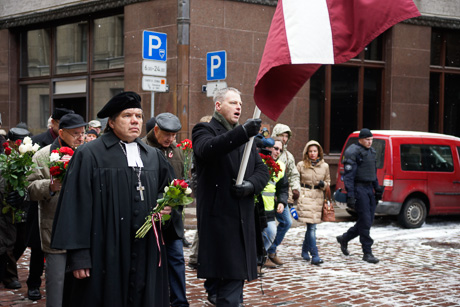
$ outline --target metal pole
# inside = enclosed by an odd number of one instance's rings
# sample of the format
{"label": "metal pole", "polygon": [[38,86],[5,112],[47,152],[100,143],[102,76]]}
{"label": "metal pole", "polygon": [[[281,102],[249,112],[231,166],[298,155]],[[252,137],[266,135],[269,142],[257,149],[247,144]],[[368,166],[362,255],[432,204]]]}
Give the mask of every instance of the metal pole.
{"label": "metal pole", "polygon": [[151,94],[151,103],[150,114],[150,118],[154,117],[154,101],[155,103],[154,94],[156,92],[152,91]]}
{"label": "metal pole", "polygon": [[[241,184],[243,180],[246,170],[248,161],[252,146],[254,137],[251,137],[248,142],[249,143],[246,143],[243,155],[242,161],[240,165],[239,172],[237,177],[236,184]],[[255,119],[260,118],[261,110],[256,106],[254,112],[253,118]]]}

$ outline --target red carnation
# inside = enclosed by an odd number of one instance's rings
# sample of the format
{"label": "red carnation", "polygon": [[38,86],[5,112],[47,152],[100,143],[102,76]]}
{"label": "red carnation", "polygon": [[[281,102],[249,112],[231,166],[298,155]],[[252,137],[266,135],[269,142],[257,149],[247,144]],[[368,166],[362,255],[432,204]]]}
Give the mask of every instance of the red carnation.
{"label": "red carnation", "polygon": [[52,150],[51,153],[58,153],[59,155],[59,151],[57,150]]}
{"label": "red carnation", "polygon": [[63,153],[61,154],[72,156],[74,152],[70,147],[63,147],[59,149],[60,153]]}
{"label": "red carnation", "polygon": [[59,176],[61,173],[60,167],[58,166],[52,166],[50,169],[50,174],[53,176]]}
{"label": "red carnation", "polygon": [[12,150],[10,149],[12,148],[6,147],[5,149],[5,153],[7,156],[10,155]]}
{"label": "red carnation", "polygon": [[15,141],[15,144],[18,146],[20,146],[22,142],[23,141],[19,139]]}
{"label": "red carnation", "polygon": [[8,142],[4,142],[2,145],[5,149],[9,147],[9,143]]}
{"label": "red carnation", "polygon": [[67,168],[69,162],[67,161],[65,162],[64,163],[64,167],[63,165],[64,169],[68,169]]}

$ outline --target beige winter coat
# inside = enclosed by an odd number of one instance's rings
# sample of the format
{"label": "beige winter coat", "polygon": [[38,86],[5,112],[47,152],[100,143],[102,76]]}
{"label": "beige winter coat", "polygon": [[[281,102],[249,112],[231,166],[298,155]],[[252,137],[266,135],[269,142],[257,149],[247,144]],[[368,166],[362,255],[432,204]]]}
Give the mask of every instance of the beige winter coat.
{"label": "beige winter coat", "polygon": [[297,164],[297,168],[300,174],[300,179],[301,185],[317,186],[321,180],[325,182],[325,186],[321,189],[309,189],[301,186],[300,196],[298,202],[297,210],[299,217],[299,221],[303,223],[317,224],[321,222],[322,209],[324,198],[324,191],[325,187],[330,185],[330,178],[329,165],[323,160],[323,150],[319,143],[315,141],[309,141],[305,147],[303,153],[304,160],[306,160],[308,149],[311,145],[316,145],[319,149],[319,155],[320,161],[313,167],[309,162],[307,167],[304,161],[302,161]]}
{"label": "beige winter coat", "polygon": [[37,164],[41,168],[34,171],[28,178],[29,184],[28,189],[30,200],[39,202],[39,223],[41,243],[43,252],[48,253],[65,253],[65,250],[56,250],[50,248],[51,235],[54,217],[59,197],[59,192],[51,196],[49,187],[50,185],[50,173],[48,164],[49,162],[50,150],[51,144],[37,151],[33,157],[33,162]]}

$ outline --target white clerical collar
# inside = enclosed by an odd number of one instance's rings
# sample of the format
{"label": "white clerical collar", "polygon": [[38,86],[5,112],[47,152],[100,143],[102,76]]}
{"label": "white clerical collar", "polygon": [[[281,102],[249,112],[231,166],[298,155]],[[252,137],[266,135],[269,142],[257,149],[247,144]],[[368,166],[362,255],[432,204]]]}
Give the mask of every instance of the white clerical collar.
{"label": "white clerical collar", "polygon": [[143,167],[143,163],[140,156],[140,151],[136,142],[126,143],[121,141],[125,146],[126,150],[125,154],[127,158],[127,162],[129,167]]}

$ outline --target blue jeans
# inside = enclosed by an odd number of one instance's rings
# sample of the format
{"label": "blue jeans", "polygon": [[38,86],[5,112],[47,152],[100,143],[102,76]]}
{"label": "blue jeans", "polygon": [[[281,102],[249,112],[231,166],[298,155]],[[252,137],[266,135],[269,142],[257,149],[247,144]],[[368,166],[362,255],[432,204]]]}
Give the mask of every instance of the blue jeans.
{"label": "blue jeans", "polygon": [[167,255],[168,269],[168,273],[170,290],[170,305],[183,307],[184,306],[189,306],[186,296],[185,281],[185,262],[183,252],[183,244],[181,239],[177,239],[179,240],[174,240],[165,242],[166,249]]}
{"label": "blue jeans", "polygon": [[277,230],[275,221],[268,221],[267,223],[267,227],[263,230],[262,234],[263,236],[264,246],[265,250],[268,250],[273,243],[274,242]]}
{"label": "blue jeans", "polygon": [[302,247],[302,258],[308,261],[310,260],[309,252],[312,257],[314,261],[318,260],[319,258],[318,250],[316,244],[316,224],[313,224],[307,223],[307,229],[305,235],[305,236]]}
{"label": "blue jeans", "polygon": [[272,244],[267,251],[268,254],[274,254],[276,253],[276,249],[281,243],[285,236],[285,235],[290,228],[292,224],[292,221],[290,213],[289,208],[290,207],[286,206],[281,214],[277,213],[276,214],[276,218],[278,222],[277,230],[276,232],[276,236]]}

